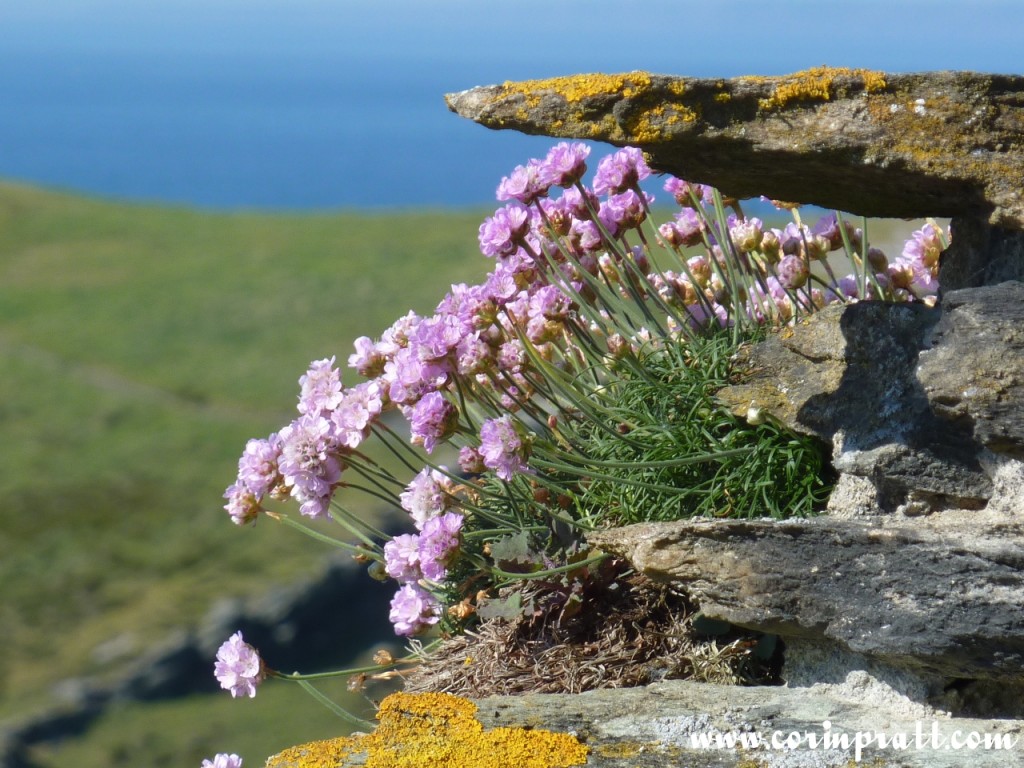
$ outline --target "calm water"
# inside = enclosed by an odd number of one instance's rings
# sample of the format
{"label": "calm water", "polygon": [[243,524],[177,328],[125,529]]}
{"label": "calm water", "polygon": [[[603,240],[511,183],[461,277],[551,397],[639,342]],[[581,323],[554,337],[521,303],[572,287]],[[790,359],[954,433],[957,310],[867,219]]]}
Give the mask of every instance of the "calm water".
{"label": "calm water", "polygon": [[823,63],[904,71],[931,69],[1021,70],[1018,53],[1024,49],[1024,2],[715,3],[715,9],[667,0],[605,2],[601,0],[433,1],[269,0],[38,0],[13,9],[0,0],[0,176],[118,198],[177,202],[206,207],[317,208],[487,204],[498,180],[516,164],[545,151],[552,140],[484,130],[447,112],[442,94],[477,84],[586,71],[622,71],[639,68],[668,73],[707,76],[786,72]]}

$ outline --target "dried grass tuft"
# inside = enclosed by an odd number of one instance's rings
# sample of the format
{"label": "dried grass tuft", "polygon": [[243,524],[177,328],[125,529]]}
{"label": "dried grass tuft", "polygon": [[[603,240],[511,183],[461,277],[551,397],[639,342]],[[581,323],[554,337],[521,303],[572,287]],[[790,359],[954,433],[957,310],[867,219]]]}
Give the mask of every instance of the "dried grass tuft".
{"label": "dried grass tuft", "polygon": [[[447,639],[406,676],[406,692],[441,692],[470,697],[535,693],[575,693],[598,688],[631,687],[667,679],[679,679],[728,684],[768,684],[775,681],[768,665],[752,656],[756,635],[735,633],[713,638],[698,635],[692,628],[694,608],[680,593],[635,574],[606,588],[598,600],[591,600],[583,609],[570,616],[538,608],[530,615],[511,620],[488,619],[464,634]],[[534,606],[545,606],[544,587],[529,587],[525,596]]]}

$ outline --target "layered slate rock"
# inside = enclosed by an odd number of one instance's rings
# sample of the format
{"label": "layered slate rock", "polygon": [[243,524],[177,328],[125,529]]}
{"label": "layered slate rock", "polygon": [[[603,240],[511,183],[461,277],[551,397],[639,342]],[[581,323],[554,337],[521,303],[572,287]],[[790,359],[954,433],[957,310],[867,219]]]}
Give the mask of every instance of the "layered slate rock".
{"label": "layered slate rock", "polygon": [[775,199],[814,204],[867,216],[902,217],[943,216],[977,218],[1013,231],[1024,228],[1024,77],[958,72],[903,74],[821,67],[786,76],[707,79],[654,75],[642,72],[611,75],[591,74],[479,87],[446,96],[451,110],[488,127],[641,147],[653,168],[693,181],[711,184],[740,199],[764,195]]}
{"label": "layered slate rock", "polygon": [[1024,680],[1024,616],[1017,607],[1024,601],[1024,521],[958,520],[935,526],[888,525],[822,517],[808,520],[718,521],[705,520],[639,524],[589,535],[589,542],[625,558],[647,576],[681,585],[700,605],[704,616],[755,630],[808,640],[828,640],[865,657],[946,679],[977,679]]}

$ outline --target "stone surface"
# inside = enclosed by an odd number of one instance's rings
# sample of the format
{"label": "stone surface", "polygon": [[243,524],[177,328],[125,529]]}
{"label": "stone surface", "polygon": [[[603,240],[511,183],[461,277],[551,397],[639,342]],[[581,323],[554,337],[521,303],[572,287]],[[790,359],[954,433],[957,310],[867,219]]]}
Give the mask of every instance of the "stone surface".
{"label": "stone surface", "polygon": [[1024,460],[1024,283],[1013,281],[994,285],[948,292],[942,300],[942,315],[930,334],[927,347],[920,355],[917,378],[932,410],[937,418],[971,436],[973,441],[994,453]]}
{"label": "stone surface", "polygon": [[958,72],[899,74],[822,67],[786,76],[704,79],[656,75],[640,72],[613,75],[591,74],[479,87],[446,96],[450,109],[485,126],[565,138],[579,138],[640,147],[648,153],[652,167],[693,181],[709,183],[738,198],[766,195],[775,199],[814,204],[868,216],[903,217],[939,216],[980,218],[1009,231],[1024,228],[1024,77]]}
{"label": "stone surface", "polygon": [[[689,768],[844,768],[857,764],[881,768],[1004,768],[1024,759],[1024,721],[950,718],[938,712],[895,707],[887,700],[869,696],[849,697],[848,692],[858,681],[850,680],[847,688],[827,686],[807,688],[744,688],[671,681],[640,688],[599,690],[576,695],[547,694],[477,699],[475,717],[488,733],[498,729],[531,731],[542,729],[575,736],[590,749],[585,764],[591,768],[663,768],[674,765]],[[268,768],[310,768],[327,765],[343,767],[369,764],[365,753],[346,753],[344,740],[297,747],[267,761]],[[1004,749],[949,749],[954,733],[999,739]],[[551,758],[537,753],[528,764],[511,757],[514,753],[495,750],[488,766],[548,766]],[[386,764],[430,767],[452,763],[396,759]],[[747,740],[740,748],[715,748],[730,738]],[[906,740],[904,748],[893,747],[892,740],[903,733]],[[784,749],[786,738],[800,739],[800,746]],[[809,746],[807,735],[819,738],[815,748]],[[879,748],[878,733],[884,734],[886,746]],[[783,748],[772,748],[772,737]],[[819,739],[828,733],[828,744]]]}
{"label": "stone surface", "polygon": [[710,618],[785,637],[835,641],[860,655],[948,679],[994,678],[1024,680],[1024,616],[1018,608],[1024,601],[1024,522],[981,512],[963,518],[938,516],[927,525],[915,525],[900,517],[887,524],[821,517],[806,520],[758,521],[703,520],[640,524],[589,535],[590,543],[621,556],[647,576],[680,585]]}
{"label": "stone surface", "polygon": [[[748,351],[740,364],[750,374],[739,384],[723,389],[718,396],[740,416],[754,405],[792,429],[816,436],[833,446],[833,464],[841,473],[870,479],[880,508],[891,510],[910,504],[922,512],[951,507],[981,508],[993,497],[995,468],[1024,457],[1024,282],[1012,282],[948,292],[937,309],[915,304],[864,303],[830,307]],[[1018,496],[1019,509],[1024,510],[1024,497]],[[1000,503],[1009,503],[1005,488]]]}

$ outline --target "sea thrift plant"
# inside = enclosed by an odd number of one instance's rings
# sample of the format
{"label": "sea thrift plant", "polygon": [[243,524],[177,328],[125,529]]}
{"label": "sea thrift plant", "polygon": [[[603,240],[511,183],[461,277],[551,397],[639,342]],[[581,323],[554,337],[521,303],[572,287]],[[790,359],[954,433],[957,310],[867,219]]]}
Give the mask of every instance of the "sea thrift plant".
{"label": "sea thrift plant", "polygon": [[[546,580],[568,596],[581,594],[567,582],[600,567],[605,555],[590,550],[583,534],[594,528],[642,519],[808,515],[822,508],[828,494],[828,466],[819,447],[760,416],[744,422],[717,404],[714,393],[736,375],[731,362],[737,347],[830,304],[867,300],[935,302],[939,254],[948,240],[934,222],[918,230],[894,260],[870,245],[865,230],[835,212],[806,225],[799,207],[778,203],[793,220],[778,227],[744,213],[742,204],[705,185],[665,176],[660,182],[676,212],[655,216],[652,172],[639,149],[626,147],[599,160],[590,186],[585,183],[591,149],[582,143],[561,143],[502,178],[497,190],[500,207],[478,227],[479,248],[494,268],[480,284],[455,284],[428,315],[407,312],[376,338],[360,337],[345,360],[362,382],[346,387],[336,356],[313,361],[300,379],[296,417],[273,435],[247,443],[224,505],[233,523],[246,526],[265,516],[325,540],[329,535],[307,526],[302,518],[330,519],[338,525],[334,543],[369,565],[370,575],[396,584],[389,615],[398,636],[414,638],[438,627],[457,632],[522,580]],[[321,700],[307,676],[275,673],[237,633],[218,652],[216,677],[234,696],[251,695],[267,675],[297,680]],[[344,498],[360,490],[406,515],[408,531],[388,536],[345,506]],[[409,471],[398,478],[362,450],[370,439],[385,445]],[[346,673],[385,674],[395,660]],[[457,470],[432,459],[457,455]],[[405,418],[406,430],[395,430],[389,413]],[[838,276],[833,255],[853,268]]]}

